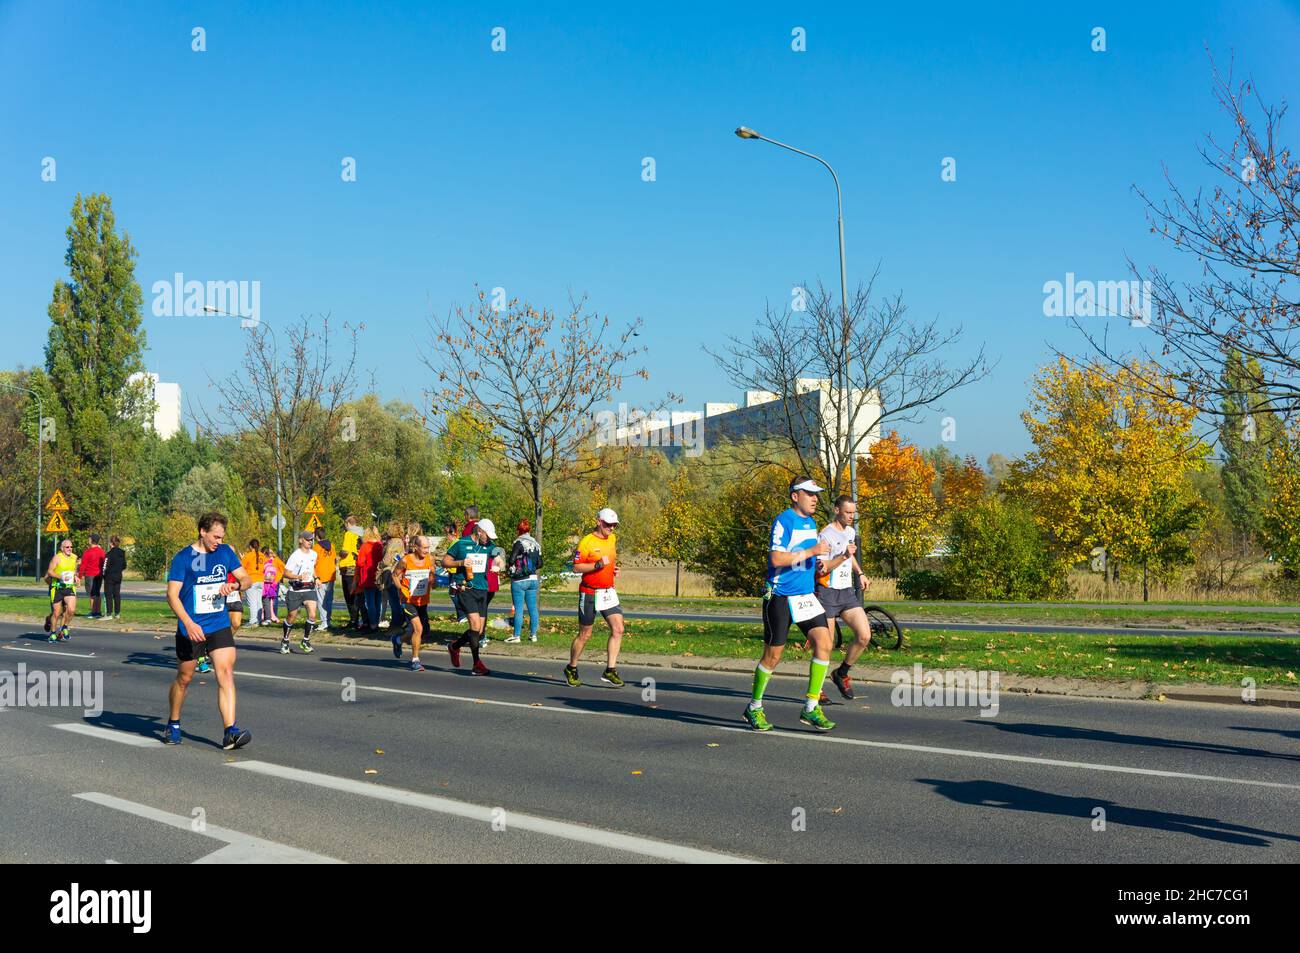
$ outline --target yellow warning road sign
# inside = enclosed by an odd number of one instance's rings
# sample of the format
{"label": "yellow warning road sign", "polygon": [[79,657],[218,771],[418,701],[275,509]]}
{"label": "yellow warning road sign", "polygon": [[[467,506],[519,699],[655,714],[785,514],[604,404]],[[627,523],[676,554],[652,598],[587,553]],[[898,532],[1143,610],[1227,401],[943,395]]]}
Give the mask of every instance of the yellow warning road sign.
{"label": "yellow warning road sign", "polygon": [[314,513],[309,520],[305,527],[305,531],[314,531],[323,524]]}
{"label": "yellow warning road sign", "polygon": [[60,489],[56,489],[44,507],[46,511],[68,511],[70,508]]}
{"label": "yellow warning road sign", "polygon": [[62,512],[54,511],[44,530],[47,533],[64,533],[69,531],[69,527],[63,516]]}
{"label": "yellow warning road sign", "polygon": [[310,499],[303,511],[305,514],[323,515],[326,511],[318,495],[313,495]]}

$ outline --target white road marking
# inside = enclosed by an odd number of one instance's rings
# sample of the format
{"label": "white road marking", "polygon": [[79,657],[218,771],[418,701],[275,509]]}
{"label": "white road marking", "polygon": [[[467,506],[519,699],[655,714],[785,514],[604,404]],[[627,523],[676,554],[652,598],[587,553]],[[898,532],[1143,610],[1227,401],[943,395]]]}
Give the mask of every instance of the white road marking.
{"label": "white road marking", "polygon": [[[229,767],[435,812],[483,822],[490,832],[492,823],[499,819],[498,809],[442,797],[258,761],[229,762]],[[520,829],[655,858],[683,863],[756,863],[745,858],[583,825],[554,820],[506,810],[504,816],[507,829]]]}
{"label": "white road marking", "polygon": [[51,655],[68,657],[91,658],[96,657],[95,653],[85,654],[63,651],[42,650],[24,646],[10,645],[3,646],[8,649]]}
{"label": "white road marking", "polygon": [[[1300,791],[1300,784],[1188,773],[1145,768],[1007,754],[966,749],[949,748],[903,743],[880,742],[777,729],[768,735],[812,743],[826,742],[904,751],[1097,771],[1226,783]],[[357,690],[418,696],[436,699],[524,709],[619,718],[642,718],[646,716],[615,712],[606,712],[546,705],[514,702],[357,684]],[[238,672],[240,677],[256,677],[337,687],[338,683],[306,678],[243,672]],[[751,734],[751,729],[737,726],[687,724],[686,726]]]}
{"label": "white road marking", "polygon": [[164,747],[161,739],[149,737],[113,729],[78,722],[54,724],[52,727],[62,730],[95,738],[143,748],[160,748]]}
{"label": "white road marking", "polygon": [[168,813],[151,807],[98,792],[87,792],[73,795],[81,799],[163,824],[177,829],[222,841],[227,845],[194,861],[196,864],[252,863],[298,864],[336,864],[342,861],[206,823],[202,831],[194,831],[192,818]]}

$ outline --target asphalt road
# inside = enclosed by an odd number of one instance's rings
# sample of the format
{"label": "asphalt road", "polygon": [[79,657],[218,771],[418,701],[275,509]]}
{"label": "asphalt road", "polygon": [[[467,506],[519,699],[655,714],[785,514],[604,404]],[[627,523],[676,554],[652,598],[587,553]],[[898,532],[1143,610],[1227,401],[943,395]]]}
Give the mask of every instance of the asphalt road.
{"label": "asphalt road", "polygon": [[[271,642],[242,642],[238,664],[239,722],[255,734],[251,746],[223,753],[212,677],[196,679],[186,708],[184,745],[172,748],[158,742],[174,658],[171,638],[79,629],[68,644],[50,645],[24,624],[0,623],[0,672],[32,669],[103,672],[103,713],[93,718],[69,708],[13,707],[0,713],[0,862],[441,861],[816,861],[1300,862],[1300,715],[1292,711],[1003,694],[996,717],[982,718],[975,708],[895,707],[888,686],[860,686],[858,700],[828,706],[840,727],[825,736],[797,723],[803,678],[774,678],[766,706],[778,730],[762,736],[744,730],[738,718],[749,693],[745,675],[624,668],[627,687],[563,685],[558,662],[486,656],[494,677],[479,679],[451,669],[444,649],[425,649],[426,673],[410,673],[385,650],[339,645],[282,658]],[[595,659],[581,670],[593,682],[601,666]],[[1105,830],[1094,830],[1097,808],[1105,811]]]}
{"label": "asphalt road", "polygon": [[[1044,634],[1095,634],[1101,632],[1128,635],[1236,637],[1271,637],[1293,639],[1300,638],[1300,630],[1280,631],[1274,629],[1242,627],[1230,629],[1150,627],[1124,625],[1116,626],[1037,624],[995,622],[991,623],[921,620],[912,620],[899,615],[900,625],[905,629],[940,631],[1009,632]],[[757,624],[761,621],[757,615],[639,611],[627,608],[624,615],[630,619],[724,623]],[[131,601],[165,602],[165,596],[154,593],[133,592],[123,597]],[[41,590],[30,587],[0,587],[0,595],[38,595]],[[543,607],[539,609],[540,615],[573,617],[573,607]],[[510,614],[509,599],[492,611],[491,615]],[[440,606],[448,606],[446,591],[439,591]],[[335,609],[346,613],[340,597],[336,596]],[[81,612],[87,611],[88,600],[81,599],[78,607]]]}

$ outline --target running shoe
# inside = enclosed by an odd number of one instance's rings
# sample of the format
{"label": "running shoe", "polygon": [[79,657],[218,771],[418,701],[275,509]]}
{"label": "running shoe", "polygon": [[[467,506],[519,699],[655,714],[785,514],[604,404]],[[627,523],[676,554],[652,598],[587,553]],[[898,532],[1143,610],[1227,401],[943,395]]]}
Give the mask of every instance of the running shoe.
{"label": "running shoe", "polygon": [[537,643],[539,638],[535,635],[531,635],[529,639],[530,643]]}
{"label": "running shoe", "polygon": [[250,731],[246,729],[238,729],[237,726],[231,726],[224,734],[222,746],[224,750],[233,750],[247,745],[251,740],[252,735]]}
{"label": "running shoe", "polygon": [[168,723],[164,730],[163,743],[167,745],[177,745],[182,743],[182,735],[179,723]]}
{"label": "running shoe", "polygon": [[460,648],[453,644],[448,646],[448,649],[451,663],[454,668],[460,668],[461,657],[460,654]]}
{"label": "running shoe", "polygon": [[398,634],[394,634],[390,639],[390,641],[394,657],[400,660],[402,656],[402,639],[400,633]]}
{"label": "running shoe", "polygon": [[516,644],[521,643],[522,639],[518,636],[510,636],[503,640],[506,644]]}
{"label": "running shoe", "polygon": [[471,670],[471,674],[477,676],[489,676],[491,673],[481,660],[475,662]]}
{"label": "running shoe", "polygon": [[803,711],[800,716],[800,721],[811,726],[820,731],[830,731],[836,727],[836,723],[829,720],[824,714],[819,704],[810,711]]}
{"label": "running shoe", "polygon": [[410,670],[413,672],[422,672],[426,670],[418,658],[412,658],[410,665]]}
{"label": "running shoe", "polygon": [[209,658],[207,656],[199,657],[196,672],[199,674],[207,674],[213,671]]}
{"label": "running shoe", "polygon": [[290,654],[290,644],[288,638],[283,638],[280,645],[280,654],[285,655]]}
{"label": "running shoe", "polygon": [[44,631],[48,633],[51,631],[52,617],[51,615],[47,615],[44,620]]}
{"label": "running shoe", "polygon": [[832,673],[832,682],[845,699],[852,700],[856,697],[849,676],[846,674],[841,675],[838,669]]}
{"label": "running shoe", "polygon": [[752,730],[763,732],[770,731],[773,727],[767,719],[763,708],[752,709],[747,706],[744,711],[744,719]]}
{"label": "running shoe", "polygon": [[600,680],[616,687],[623,687],[625,683],[614,668],[607,668],[603,673]]}
{"label": "running shoe", "polygon": [[305,638],[300,641],[300,649],[305,654],[312,654],[314,650],[313,646],[308,639]]}
{"label": "running shoe", "polygon": [[52,632],[47,640],[50,643],[56,643],[60,641],[59,634],[56,632]]}
{"label": "running shoe", "polygon": [[66,642],[70,640],[70,633],[68,627],[66,626],[61,627],[59,641]]}
{"label": "running shoe", "polygon": [[568,685],[572,687],[577,687],[582,684],[580,680],[576,666],[566,666],[564,670],[564,676]]}

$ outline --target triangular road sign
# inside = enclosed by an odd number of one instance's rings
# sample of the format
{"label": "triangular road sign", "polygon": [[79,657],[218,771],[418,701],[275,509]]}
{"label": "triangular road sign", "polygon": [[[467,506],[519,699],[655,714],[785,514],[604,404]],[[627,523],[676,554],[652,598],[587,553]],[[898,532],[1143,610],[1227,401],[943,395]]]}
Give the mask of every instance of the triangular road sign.
{"label": "triangular road sign", "polygon": [[56,489],[44,507],[46,511],[68,511],[70,508],[60,489]]}
{"label": "triangular road sign", "polygon": [[321,522],[314,513],[309,520],[305,527],[305,531],[315,531],[318,527],[322,525]]}
{"label": "triangular road sign", "polygon": [[310,499],[303,511],[305,514],[323,515],[326,511],[318,495],[313,495]]}
{"label": "triangular road sign", "polygon": [[61,511],[54,511],[44,530],[47,533],[65,533],[69,531],[68,525]]}

